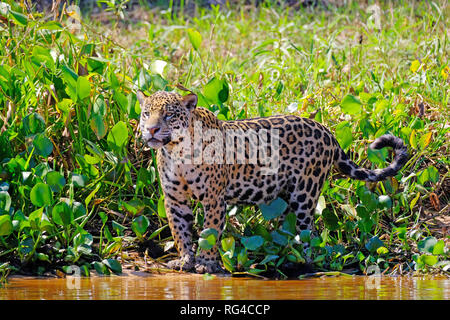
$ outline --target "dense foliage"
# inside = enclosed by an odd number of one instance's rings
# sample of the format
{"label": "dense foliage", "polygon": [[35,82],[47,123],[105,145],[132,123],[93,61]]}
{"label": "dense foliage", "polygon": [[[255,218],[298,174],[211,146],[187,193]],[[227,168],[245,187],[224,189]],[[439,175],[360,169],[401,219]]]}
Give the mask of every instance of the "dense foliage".
{"label": "dense foliage", "polygon": [[[70,265],[78,265],[86,276],[93,269],[102,274],[120,273],[124,264],[145,269],[148,261],[162,261],[175,255],[166,220],[153,151],[144,149],[137,130],[140,109],[135,97],[135,90],[172,90],[178,82],[199,94],[199,104],[215,112],[221,120],[237,119],[281,113],[292,113],[315,119],[332,130],[340,143],[356,163],[371,168],[387,166],[391,158],[387,149],[377,152],[366,149],[371,140],[388,132],[402,138],[408,146],[410,160],[395,178],[374,184],[355,181],[334,173],[327,181],[316,210],[315,223],[317,232],[296,234],[294,215],[289,215],[283,223],[276,219],[287,205],[280,199],[259,207],[231,207],[220,245],[222,260],[227,271],[282,277],[290,275],[308,260],[315,271],[363,272],[374,265],[387,274],[403,274],[409,272],[449,272],[449,110],[449,13],[444,1],[422,2],[395,1],[380,7],[363,7],[354,2],[343,8],[321,8],[281,7],[268,1],[256,6],[195,8],[194,12],[177,11],[170,7],[127,12],[120,1],[102,1],[108,6],[105,12],[80,14],[74,7],[62,7],[46,14],[28,10],[23,1],[0,2],[0,275],[12,272],[42,274],[50,270],[70,270]],[[217,238],[213,229],[200,232],[199,250],[210,247]],[[203,212],[201,205],[195,204],[196,230],[201,231]]]}

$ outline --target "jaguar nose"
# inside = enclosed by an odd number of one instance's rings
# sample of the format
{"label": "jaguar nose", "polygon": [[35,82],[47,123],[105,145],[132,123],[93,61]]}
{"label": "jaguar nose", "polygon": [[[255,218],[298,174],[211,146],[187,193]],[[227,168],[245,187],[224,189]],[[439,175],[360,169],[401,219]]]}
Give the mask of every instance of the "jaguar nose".
{"label": "jaguar nose", "polygon": [[148,129],[149,133],[153,136],[161,129],[158,127],[152,127]]}

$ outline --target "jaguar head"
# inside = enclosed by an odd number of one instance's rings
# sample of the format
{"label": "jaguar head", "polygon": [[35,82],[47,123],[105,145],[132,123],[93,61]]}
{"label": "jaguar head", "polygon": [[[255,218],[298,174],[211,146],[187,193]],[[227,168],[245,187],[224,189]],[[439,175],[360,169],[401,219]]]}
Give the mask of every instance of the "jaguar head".
{"label": "jaguar head", "polygon": [[197,105],[197,97],[194,93],[183,96],[174,92],[159,91],[147,97],[143,92],[138,91],[136,95],[140,105],[141,111],[139,127],[144,141],[150,147],[155,149],[160,148],[171,142],[177,142],[178,137],[180,132],[188,129],[191,113]]}

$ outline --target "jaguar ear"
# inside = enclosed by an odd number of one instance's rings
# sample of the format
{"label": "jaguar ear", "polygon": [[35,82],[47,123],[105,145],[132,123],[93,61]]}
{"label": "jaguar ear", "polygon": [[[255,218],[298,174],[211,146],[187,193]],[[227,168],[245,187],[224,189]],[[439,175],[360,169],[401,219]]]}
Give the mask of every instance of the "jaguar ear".
{"label": "jaguar ear", "polygon": [[136,92],[136,96],[140,104],[140,105],[144,105],[145,100],[147,97],[142,91],[139,90]]}
{"label": "jaguar ear", "polygon": [[197,103],[198,99],[196,94],[194,94],[192,93],[182,97],[182,104],[187,108],[191,110],[195,108],[197,105]]}

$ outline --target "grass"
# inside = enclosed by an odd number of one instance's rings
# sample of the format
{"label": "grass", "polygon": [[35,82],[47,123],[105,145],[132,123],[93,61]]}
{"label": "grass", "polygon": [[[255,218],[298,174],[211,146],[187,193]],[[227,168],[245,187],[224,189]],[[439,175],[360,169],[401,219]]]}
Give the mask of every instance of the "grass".
{"label": "grass", "polygon": [[[376,153],[367,151],[368,142],[387,132],[402,138],[408,146],[410,160],[397,176],[382,183],[366,184],[333,174],[325,185],[315,217],[317,234],[303,233],[296,236],[290,221],[283,223],[268,218],[257,208],[232,208],[220,246],[222,259],[227,270],[282,278],[293,275],[306,258],[317,271],[365,272],[369,266],[376,266],[387,275],[417,272],[448,274],[449,176],[449,64],[448,3],[442,0],[433,2],[402,1],[382,3],[379,22],[369,7],[352,2],[348,6],[323,9],[284,7],[265,2],[258,6],[198,7],[181,10],[171,7],[125,12],[122,20],[120,10],[85,14],[80,18],[72,13],[56,13],[56,21],[10,1],[10,12],[2,13],[0,43],[0,272],[41,273],[77,264],[87,274],[94,269],[99,273],[121,272],[123,265],[142,266],[134,257],[137,251],[149,259],[163,259],[173,251],[159,187],[153,152],[143,149],[136,130],[140,112],[134,92],[138,88],[152,92],[181,83],[199,94],[199,105],[212,109],[223,120],[292,113],[315,119],[329,127],[357,164],[382,168],[390,160],[387,152]],[[197,229],[201,231],[203,208],[195,206]],[[281,213],[273,204],[273,216]],[[302,246],[307,242],[310,246],[305,252]]]}

